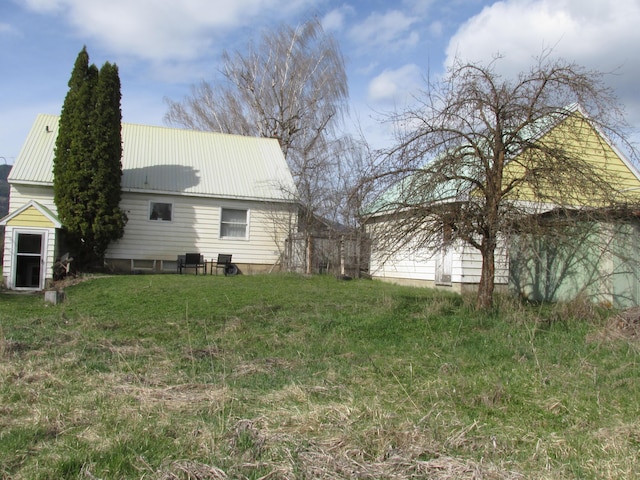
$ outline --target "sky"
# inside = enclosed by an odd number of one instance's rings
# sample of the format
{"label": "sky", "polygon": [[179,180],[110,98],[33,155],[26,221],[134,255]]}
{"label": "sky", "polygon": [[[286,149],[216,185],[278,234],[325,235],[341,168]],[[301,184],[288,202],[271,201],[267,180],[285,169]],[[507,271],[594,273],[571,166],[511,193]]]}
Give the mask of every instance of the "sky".
{"label": "sky", "polygon": [[392,142],[390,124],[380,121],[386,113],[409,106],[425,87],[425,79],[441,76],[454,59],[487,63],[497,55],[503,56],[500,65],[502,75],[516,75],[544,52],[591,69],[612,73],[605,78],[615,92],[633,129],[640,132],[640,0],[172,0],[0,0],[0,163],[13,164],[38,113],[59,114],[68,88],[67,84],[78,52],[86,45],[91,61],[99,67],[106,61],[118,64],[122,88],[123,122],[165,126],[166,99],[178,101],[189,95],[192,85],[217,78],[222,51],[240,51],[252,40],[258,40],[262,32],[286,24],[295,25],[315,16],[337,41],[345,60],[350,96],[349,115],[343,128],[361,131],[374,148]]}

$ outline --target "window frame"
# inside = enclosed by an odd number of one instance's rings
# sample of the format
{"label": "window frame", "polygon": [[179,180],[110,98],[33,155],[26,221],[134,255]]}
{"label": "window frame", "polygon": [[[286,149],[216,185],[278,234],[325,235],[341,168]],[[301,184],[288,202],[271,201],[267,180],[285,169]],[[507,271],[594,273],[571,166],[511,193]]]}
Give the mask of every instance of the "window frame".
{"label": "window frame", "polygon": [[[250,209],[248,208],[228,207],[220,206],[219,225],[219,239],[224,240],[249,240],[250,222]],[[245,212],[245,222],[241,224],[245,227],[244,236],[235,236],[223,235],[223,225],[240,225],[240,222],[223,222],[223,215],[225,210],[229,210],[240,211]]]}
{"label": "window frame", "polygon": [[[151,222],[172,223],[174,219],[174,214],[173,216],[174,208],[174,202],[163,201],[149,200],[149,203],[147,215],[147,220]],[[165,205],[169,205],[170,209],[170,219],[168,220],[160,217],[156,218],[152,218],[153,208],[155,204]]]}

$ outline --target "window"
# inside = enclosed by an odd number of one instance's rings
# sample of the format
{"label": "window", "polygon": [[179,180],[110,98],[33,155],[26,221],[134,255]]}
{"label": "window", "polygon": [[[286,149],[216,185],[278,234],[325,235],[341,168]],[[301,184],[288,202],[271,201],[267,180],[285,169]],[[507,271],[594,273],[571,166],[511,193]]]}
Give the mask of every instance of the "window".
{"label": "window", "polygon": [[172,221],[172,203],[165,203],[155,202],[151,201],[150,204],[150,210],[149,219],[156,221]]}
{"label": "window", "polygon": [[231,209],[223,208],[221,214],[220,237],[223,238],[247,238],[248,210]]}

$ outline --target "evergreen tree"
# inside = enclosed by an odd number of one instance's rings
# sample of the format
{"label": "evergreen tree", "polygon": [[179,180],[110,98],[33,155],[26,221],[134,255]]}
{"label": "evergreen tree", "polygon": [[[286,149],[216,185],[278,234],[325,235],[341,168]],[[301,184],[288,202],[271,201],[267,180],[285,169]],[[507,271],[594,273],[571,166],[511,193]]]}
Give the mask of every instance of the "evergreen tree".
{"label": "evergreen tree", "polygon": [[116,65],[106,64],[100,72],[95,65],[89,63],[89,57],[85,47],[78,55],[68,84],[69,88],[61,113],[54,160],[54,198],[60,219],[67,233],[66,239],[80,266],[101,262],[109,242],[122,236],[127,216],[119,209],[122,147],[121,142],[120,82]]}
{"label": "evergreen tree", "polygon": [[93,164],[94,173],[90,190],[95,193],[93,197],[95,220],[92,225],[92,247],[96,258],[101,260],[110,242],[123,236],[126,219],[126,215],[119,207],[121,197],[122,157],[121,112],[120,108],[121,92],[119,75],[117,66],[108,62],[101,67],[95,95],[94,121],[92,130],[94,147]]}

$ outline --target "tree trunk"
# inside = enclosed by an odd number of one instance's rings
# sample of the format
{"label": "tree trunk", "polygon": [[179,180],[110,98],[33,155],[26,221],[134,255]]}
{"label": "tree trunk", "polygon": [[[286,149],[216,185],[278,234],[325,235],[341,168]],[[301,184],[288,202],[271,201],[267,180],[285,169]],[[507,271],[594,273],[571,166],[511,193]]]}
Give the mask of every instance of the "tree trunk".
{"label": "tree trunk", "polygon": [[492,239],[484,238],[481,247],[482,263],[481,276],[477,296],[476,307],[481,310],[486,310],[492,308],[493,304],[493,297],[495,282],[495,257],[496,241]]}
{"label": "tree trunk", "polygon": [[313,237],[310,233],[307,236],[307,247],[306,264],[306,268],[305,270],[307,275],[310,275],[312,273],[313,265],[313,257],[314,253],[313,242]]}

